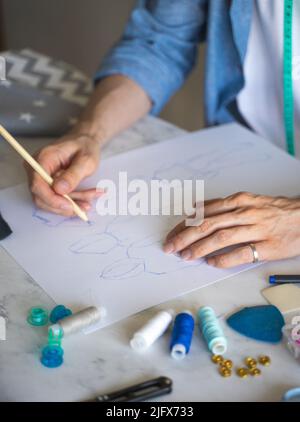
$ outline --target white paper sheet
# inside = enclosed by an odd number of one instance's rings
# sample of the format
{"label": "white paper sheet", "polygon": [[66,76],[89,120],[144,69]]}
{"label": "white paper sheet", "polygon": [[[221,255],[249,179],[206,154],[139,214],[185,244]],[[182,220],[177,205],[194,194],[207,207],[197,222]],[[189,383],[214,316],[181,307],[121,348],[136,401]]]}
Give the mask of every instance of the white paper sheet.
{"label": "white paper sheet", "polygon": [[[245,266],[229,270],[221,270],[210,267],[202,260],[191,263],[184,262],[177,256],[163,254],[161,247],[166,233],[180,218],[176,217],[126,216],[102,217],[93,212],[90,216],[92,224],[88,225],[77,218],[67,219],[39,211],[33,205],[26,185],[20,185],[0,192],[0,210],[13,229],[13,234],[1,244],[31,276],[55,301],[77,309],[91,305],[104,305],[108,311],[107,318],[98,328],[110,324],[137,312],[222,279],[252,267]],[[300,191],[300,163],[266,141],[237,125],[227,125],[222,127],[198,132],[110,158],[102,162],[96,174],[84,183],[85,186],[94,186],[101,178],[117,180],[119,171],[128,171],[128,178],[142,178],[147,181],[153,178],[205,179],[205,199],[228,195],[237,191],[248,191],[267,194],[297,195]]]}

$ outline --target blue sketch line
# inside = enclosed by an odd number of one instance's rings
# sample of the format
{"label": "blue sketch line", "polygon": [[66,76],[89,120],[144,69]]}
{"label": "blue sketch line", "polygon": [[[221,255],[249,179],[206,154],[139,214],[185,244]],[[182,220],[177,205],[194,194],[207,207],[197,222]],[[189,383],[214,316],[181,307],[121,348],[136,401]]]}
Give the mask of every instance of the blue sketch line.
{"label": "blue sketch line", "polygon": [[120,280],[121,279],[132,278],[137,276],[144,272],[145,272],[145,264],[143,260],[139,259],[126,258],[121,260],[116,261],[109,265],[105,267],[100,275],[101,278],[108,279],[116,279]]}
{"label": "blue sketch line", "polygon": [[[44,211],[34,206],[32,214],[32,217],[48,227],[57,227],[62,225],[70,227],[82,227],[82,222],[77,216],[71,217],[65,217]],[[95,222],[90,219],[90,224],[86,226],[91,226],[95,224]]]}
{"label": "blue sketch line", "polygon": [[[69,252],[78,255],[105,256],[105,260],[99,261],[103,265],[100,271],[100,277],[104,279],[120,280],[136,277],[143,273],[158,276],[169,274],[187,268],[204,265],[204,258],[191,262],[186,262],[177,255],[167,255],[162,252],[162,245],[163,233],[148,235],[137,239],[136,231],[130,231],[131,222],[136,222],[137,217],[129,216],[113,216],[101,232],[89,233],[69,246]],[[244,142],[224,150],[215,148],[182,161],[166,163],[154,171],[151,177],[146,179],[170,180],[178,178],[183,179],[193,179],[197,178],[212,179],[218,176],[224,170],[228,168],[250,165],[254,163],[267,161],[270,157],[265,153],[258,155],[254,152],[254,156],[251,156],[254,144],[250,142]],[[82,227],[82,223],[75,217],[69,218],[57,216],[35,209],[32,216],[49,227],[66,226],[77,226]],[[94,220],[92,224],[96,224],[97,215],[94,210]],[[247,153],[247,158],[240,157],[241,153]]]}
{"label": "blue sketch line", "polygon": [[[171,180],[176,179],[180,173],[181,175],[181,179],[187,179],[202,178],[208,180],[216,177],[224,170],[228,168],[236,167],[255,164],[259,162],[264,162],[270,160],[270,155],[266,153],[261,153],[258,155],[254,150],[254,156],[251,158],[252,149],[254,145],[252,142],[246,142],[232,147],[225,151],[220,151],[216,149],[208,151],[209,152],[199,154],[183,162],[178,161],[178,162],[167,164],[166,163],[154,172],[153,178],[160,180],[164,179]],[[240,154],[249,150],[247,157],[241,159]]]}
{"label": "blue sketch line", "polygon": [[107,254],[119,246],[122,246],[119,241],[116,237],[112,235],[108,235],[107,233],[101,233],[89,235],[82,239],[72,244],[69,248],[70,251],[76,254],[88,254],[93,255],[98,254],[102,255]]}

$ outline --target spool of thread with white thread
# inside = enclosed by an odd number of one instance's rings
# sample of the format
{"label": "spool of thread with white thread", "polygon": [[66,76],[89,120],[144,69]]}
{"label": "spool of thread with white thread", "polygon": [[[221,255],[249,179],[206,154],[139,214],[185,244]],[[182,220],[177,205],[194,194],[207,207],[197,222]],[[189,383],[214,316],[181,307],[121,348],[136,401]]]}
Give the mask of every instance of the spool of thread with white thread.
{"label": "spool of thread with white thread", "polygon": [[65,318],[61,320],[56,324],[49,327],[49,331],[51,330],[54,335],[61,333],[63,334],[63,337],[80,332],[90,328],[97,323],[106,316],[106,309],[102,307],[98,308],[93,306],[84,309]]}
{"label": "spool of thread with white thread", "polygon": [[173,313],[172,309],[167,311],[160,311],[133,335],[133,337],[130,342],[131,347],[135,350],[141,352],[146,350],[165,332],[172,321]]}

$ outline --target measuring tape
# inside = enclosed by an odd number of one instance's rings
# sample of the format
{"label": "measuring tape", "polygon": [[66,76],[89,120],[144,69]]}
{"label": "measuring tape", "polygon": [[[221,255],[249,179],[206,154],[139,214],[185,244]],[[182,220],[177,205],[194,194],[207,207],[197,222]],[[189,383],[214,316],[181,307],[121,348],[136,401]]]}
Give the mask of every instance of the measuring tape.
{"label": "measuring tape", "polygon": [[284,50],[283,69],[283,73],[284,117],[285,129],[287,148],[289,154],[295,156],[295,149],[294,112],[293,84],[292,67],[292,27],[293,5],[293,0],[284,0]]}

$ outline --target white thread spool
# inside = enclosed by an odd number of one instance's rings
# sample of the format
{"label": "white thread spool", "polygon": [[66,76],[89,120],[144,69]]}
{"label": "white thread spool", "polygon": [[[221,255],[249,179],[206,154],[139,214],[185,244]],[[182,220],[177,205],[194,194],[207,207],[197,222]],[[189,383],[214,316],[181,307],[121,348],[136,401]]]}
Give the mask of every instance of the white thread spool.
{"label": "white thread spool", "polygon": [[59,321],[58,323],[53,325],[49,327],[49,330],[52,330],[53,334],[56,335],[62,332],[64,337],[68,335],[80,332],[93,326],[103,318],[106,316],[106,309],[102,307],[101,308],[93,307],[88,307]]}
{"label": "white thread spool", "polygon": [[140,329],[134,334],[132,340],[131,338],[130,344],[133,349],[137,351],[144,351],[150,347],[161,335],[165,332],[172,321],[173,311],[170,310],[166,311],[160,311],[152,318]]}

